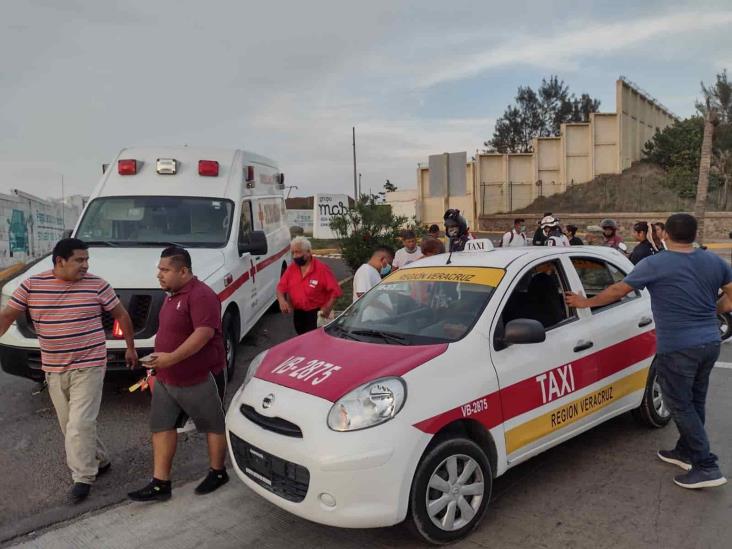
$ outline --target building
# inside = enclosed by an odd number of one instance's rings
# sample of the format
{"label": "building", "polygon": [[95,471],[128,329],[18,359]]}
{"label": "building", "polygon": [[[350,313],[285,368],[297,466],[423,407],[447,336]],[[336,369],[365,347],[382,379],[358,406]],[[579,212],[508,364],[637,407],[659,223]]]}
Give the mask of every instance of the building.
{"label": "building", "polygon": [[563,124],[559,137],[534,138],[533,152],[507,154],[479,152],[469,161],[466,153],[455,153],[430,156],[429,163],[418,167],[415,208],[422,223],[440,223],[446,208],[459,208],[472,227],[477,227],[479,216],[522,209],[541,196],[548,196],[565,191],[570,186],[585,183],[602,174],[618,174],[641,158],[643,146],[657,132],[676,121],[677,117],[654,98],[624,77],[620,77],[616,82],[616,111],[611,113],[592,113],[588,122]]}

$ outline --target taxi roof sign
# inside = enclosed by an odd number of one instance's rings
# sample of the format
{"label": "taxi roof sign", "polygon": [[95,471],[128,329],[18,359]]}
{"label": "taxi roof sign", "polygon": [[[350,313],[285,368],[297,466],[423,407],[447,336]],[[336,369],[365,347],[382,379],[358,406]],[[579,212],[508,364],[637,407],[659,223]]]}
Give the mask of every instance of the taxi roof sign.
{"label": "taxi roof sign", "polygon": [[465,243],[464,252],[485,252],[494,250],[494,246],[491,240],[486,238],[487,239],[479,239],[469,240]]}

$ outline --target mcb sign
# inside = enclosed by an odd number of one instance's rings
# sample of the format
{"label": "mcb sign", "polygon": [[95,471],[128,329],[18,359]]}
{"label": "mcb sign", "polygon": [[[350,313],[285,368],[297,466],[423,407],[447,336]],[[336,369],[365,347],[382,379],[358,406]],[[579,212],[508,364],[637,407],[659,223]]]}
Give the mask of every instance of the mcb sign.
{"label": "mcb sign", "polygon": [[349,208],[349,200],[347,195],[343,194],[316,194],[314,198],[313,225],[313,237],[321,239],[332,239],[338,236],[330,229],[330,223],[333,217],[346,213]]}

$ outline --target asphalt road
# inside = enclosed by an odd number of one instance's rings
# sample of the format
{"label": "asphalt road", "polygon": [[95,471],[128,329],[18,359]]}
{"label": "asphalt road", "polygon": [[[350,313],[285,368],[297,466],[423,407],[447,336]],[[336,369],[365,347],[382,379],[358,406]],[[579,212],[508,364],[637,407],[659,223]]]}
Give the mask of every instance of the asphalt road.
{"label": "asphalt road", "polygon": [[[71,484],[70,474],[66,465],[63,440],[48,393],[32,394],[38,387],[34,382],[0,372],[0,543],[11,538],[123,500],[127,492],[145,485],[152,473],[152,458],[148,428],[149,392],[128,393],[127,388],[109,384],[105,386],[99,420],[99,432],[112,458],[112,469],[95,483],[90,498],[79,506],[69,506],[66,500]],[[261,351],[294,336],[291,318],[270,310],[241,343],[238,349],[236,371],[227,391],[229,399],[243,380],[250,360]],[[205,476],[208,464],[204,437],[194,432],[180,435],[172,480],[182,482]],[[332,269],[339,280],[351,275],[341,260],[323,259]]]}

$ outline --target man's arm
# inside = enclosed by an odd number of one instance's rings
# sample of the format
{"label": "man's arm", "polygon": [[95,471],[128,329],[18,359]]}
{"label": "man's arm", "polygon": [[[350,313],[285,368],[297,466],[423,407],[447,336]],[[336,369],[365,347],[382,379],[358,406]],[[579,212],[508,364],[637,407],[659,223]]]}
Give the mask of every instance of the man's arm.
{"label": "man's arm", "polygon": [[285,314],[289,314],[291,311],[291,306],[285,294],[278,289],[276,292],[276,297],[280,307],[280,311]]}
{"label": "man's arm", "polygon": [[191,335],[174,351],[170,353],[152,353],[154,359],[148,363],[148,367],[159,368],[168,368],[186,359],[200,351],[214,335],[215,331],[213,328],[201,326],[195,329]]}
{"label": "man's arm", "polygon": [[732,282],[722,287],[723,294],[721,298],[717,301],[717,313],[726,313],[732,311]]}
{"label": "man's arm", "polygon": [[136,366],[138,361],[134,340],[134,328],[130,316],[122,304],[118,303],[110,312],[114,319],[118,322],[123,333],[127,348],[125,357],[127,366],[131,368]]}
{"label": "man's arm", "polygon": [[614,303],[618,301],[628,294],[634,291],[633,287],[626,283],[621,281],[610,286],[597,295],[591,298],[587,298],[571,292],[566,292],[565,297],[565,301],[570,307],[577,308],[589,308],[600,307]]}
{"label": "man's arm", "polygon": [[21,311],[15,308],[7,306],[2,311],[0,314],[0,336],[4,335],[11,325],[24,313]]}

